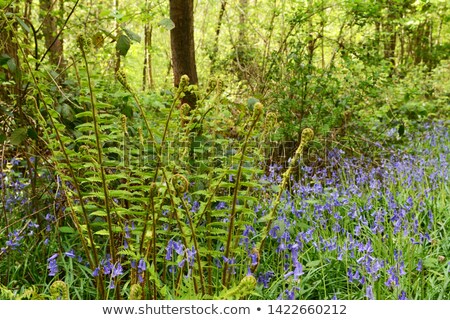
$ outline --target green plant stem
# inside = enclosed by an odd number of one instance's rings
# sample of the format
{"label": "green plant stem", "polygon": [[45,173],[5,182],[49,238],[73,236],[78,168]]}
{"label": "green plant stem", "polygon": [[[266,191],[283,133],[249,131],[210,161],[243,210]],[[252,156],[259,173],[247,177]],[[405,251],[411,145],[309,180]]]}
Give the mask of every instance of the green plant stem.
{"label": "green plant stem", "polygon": [[[255,112],[252,118],[248,131],[241,149],[241,154],[239,162],[233,194],[232,206],[230,212],[229,219],[227,240],[224,255],[227,259],[231,259],[231,255],[230,251],[231,245],[233,239],[234,231],[234,224],[236,216],[238,197],[240,187],[240,183],[242,172],[246,151],[247,146],[251,135],[262,112],[262,105],[258,103],[254,105]],[[225,261],[223,266],[222,277],[222,285],[227,288],[228,284],[228,263],[229,262]]]}
{"label": "green plant stem", "polygon": [[196,257],[198,268],[198,272],[199,274],[202,293],[204,296],[205,292],[205,286],[203,276],[203,275],[200,252],[200,247],[199,247],[196,233],[193,220],[192,219],[189,210],[185,201],[182,194],[179,194],[179,198],[180,198],[187,217],[188,217],[189,227],[190,227],[192,236],[191,237],[194,243],[194,247],[196,251]]}

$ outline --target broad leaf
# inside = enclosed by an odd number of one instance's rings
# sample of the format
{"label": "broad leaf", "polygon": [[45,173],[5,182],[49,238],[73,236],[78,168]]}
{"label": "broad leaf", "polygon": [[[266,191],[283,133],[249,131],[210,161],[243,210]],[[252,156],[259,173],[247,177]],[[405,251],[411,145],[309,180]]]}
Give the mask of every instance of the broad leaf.
{"label": "broad leaf", "polygon": [[120,35],[117,41],[116,48],[120,55],[125,56],[130,48],[131,42],[129,37],[125,35]]}
{"label": "broad leaf", "polygon": [[61,226],[59,229],[60,232],[63,233],[74,233],[77,231],[71,227],[67,226]]}
{"label": "broad leaf", "polygon": [[20,18],[16,16],[15,19],[16,17],[16,19],[19,23],[26,33],[30,33],[31,30],[30,29],[28,25]]}
{"label": "broad leaf", "polygon": [[27,133],[28,129],[25,127],[20,127],[22,128],[18,128],[11,134],[10,139],[11,143],[14,145],[19,145],[24,142],[27,137]]}
{"label": "broad leaf", "polygon": [[159,21],[158,25],[165,28],[165,29],[169,31],[175,28],[175,25],[173,21],[169,18],[164,18],[160,21]]}
{"label": "broad leaf", "polygon": [[132,40],[136,42],[139,42],[139,44],[141,40],[141,36],[126,28],[123,28],[123,29],[128,37]]}

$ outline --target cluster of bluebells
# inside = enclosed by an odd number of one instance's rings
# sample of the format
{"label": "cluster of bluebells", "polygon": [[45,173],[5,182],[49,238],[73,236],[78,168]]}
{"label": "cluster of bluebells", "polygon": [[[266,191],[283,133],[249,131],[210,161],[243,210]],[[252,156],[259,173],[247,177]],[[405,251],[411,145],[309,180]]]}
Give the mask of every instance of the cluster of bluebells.
{"label": "cluster of bluebells", "polygon": [[110,277],[110,281],[109,288],[114,290],[115,286],[115,279],[120,276],[123,275],[124,271],[120,261],[118,261],[114,264],[113,265],[111,257],[108,253],[100,262],[100,265],[93,270],[92,275],[92,276],[97,277],[101,274],[106,275]]}
{"label": "cluster of bluebells", "polygon": [[29,220],[22,229],[17,229],[13,231],[8,233],[7,238],[4,244],[0,249],[0,255],[10,251],[15,252],[13,251],[19,252],[22,250],[20,249],[24,242],[26,238],[31,239],[39,229],[39,225],[33,221]]}
{"label": "cluster of bluebells", "polygon": [[2,205],[7,211],[12,212],[14,208],[22,207],[27,203],[28,199],[26,192],[26,188],[29,184],[29,181],[24,178],[21,172],[16,170],[16,167],[20,165],[20,160],[14,157],[9,163],[10,168],[8,172],[4,172],[0,173],[0,179],[1,183],[0,187],[4,190],[5,198],[5,203],[2,203]]}
{"label": "cluster of bluebells", "polygon": [[[307,271],[302,266],[314,255],[321,258],[321,265],[329,265],[331,270],[337,269],[336,264],[342,264],[347,273],[345,279],[352,291],[359,288],[363,297],[375,300],[374,285],[380,281],[388,292],[400,292],[398,299],[406,299],[409,294],[405,290],[409,281],[424,269],[420,253],[413,256],[413,252],[423,252],[430,244],[436,223],[432,205],[434,190],[448,184],[449,176],[448,165],[450,153],[449,149],[450,139],[448,130],[437,127],[438,133],[429,131],[421,141],[421,146],[394,153],[390,157],[375,163],[367,158],[346,158],[342,150],[332,150],[318,167],[304,166],[300,170],[304,173],[300,181],[292,180],[292,187],[283,194],[278,209],[278,217],[269,232],[270,244],[282,262],[271,270],[261,270],[257,277],[260,284],[267,288],[271,280],[283,275],[285,279],[297,280]],[[262,177],[261,183],[269,187],[279,181],[275,173],[281,170],[277,167],[272,167],[268,174]],[[272,204],[268,202],[255,206],[255,213],[261,217],[267,214]],[[292,281],[293,287],[280,294],[280,298],[294,298],[296,291],[296,281]],[[248,239],[244,233],[242,243],[248,246]],[[342,292],[334,296],[346,298],[346,294]],[[431,153],[430,146],[436,149]],[[413,264],[404,262],[413,260]]]}

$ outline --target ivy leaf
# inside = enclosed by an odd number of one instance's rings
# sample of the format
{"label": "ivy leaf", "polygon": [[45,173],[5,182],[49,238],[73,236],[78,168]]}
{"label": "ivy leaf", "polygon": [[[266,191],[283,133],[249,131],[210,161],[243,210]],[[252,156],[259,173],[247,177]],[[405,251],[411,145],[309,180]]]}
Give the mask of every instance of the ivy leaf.
{"label": "ivy leaf", "polygon": [[128,37],[132,40],[139,43],[141,42],[141,36],[126,28],[123,28],[123,29]]}
{"label": "ivy leaf", "polygon": [[159,21],[158,25],[164,28],[169,31],[175,28],[175,25],[173,21],[169,18],[163,18],[163,19]]}
{"label": "ivy leaf", "polygon": [[116,49],[119,53],[120,55],[125,56],[130,48],[131,42],[130,38],[126,35],[120,35],[117,41],[116,45]]}
{"label": "ivy leaf", "polygon": [[26,140],[27,136],[27,131],[29,130],[25,127],[21,127],[14,130],[10,137],[10,142],[14,145],[19,145]]}

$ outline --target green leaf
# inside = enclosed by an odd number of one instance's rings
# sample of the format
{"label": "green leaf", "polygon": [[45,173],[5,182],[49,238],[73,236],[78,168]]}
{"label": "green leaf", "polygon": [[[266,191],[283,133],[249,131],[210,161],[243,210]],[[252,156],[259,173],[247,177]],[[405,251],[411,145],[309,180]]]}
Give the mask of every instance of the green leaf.
{"label": "green leaf", "polygon": [[158,25],[164,28],[169,31],[175,28],[175,25],[173,21],[169,18],[163,18],[163,19],[159,21]]}
{"label": "green leaf", "polygon": [[104,229],[100,230],[94,233],[97,235],[109,236],[109,234],[108,230]]}
{"label": "green leaf", "polygon": [[92,111],[83,111],[85,112],[81,112],[75,115],[76,118],[88,117],[92,117]]}
{"label": "green leaf", "polygon": [[131,41],[129,37],[125,35],[120,35],[117,41],[116,48],[120,55],[125,56],[130,48],[131,44]]}
{"label": "green leaf", "polygon": [[37,130],[32,129],[34,128],[29,128],[27,131],[27,133],[28,137],[34,140],[37,140],[38,139],[38,135],[36,131]]}
{"label": "green leaf", "polygon": [[15,18],[19,23],[26,33],[30,33],[31,30],[30,29],[26,23],[20,18],[17,16],[15,16]]}
{"label": "green leaf", "polygon": [[57,111],[59,112],[64,120],[69,120],[67,121],[73,122],[75,118],[75,113],[72,108],[68,105],[67,104],[63,104],[61,105],[60,105]]}
{"label": "green leaf", "polygon": [[93,211],[95,212],[90,213],[90,216],[96,216],[103,217],[107,216],[107,213],[105,211],[99,210],[97,211]]}
{"label": "green leaf", "polygon": [[75,233],[75,229],[71,228],[73,227],[65,226],[61,226],[59,229],[60,232],[63,233]]}
{"label": "green leaf", "polygon": [[17,68],[17,66],[15,61],[16,60],[12,58],[8,60],[7,63],[6,63],[9,69],[12,73],[15,73]]}
{"label": "green leaf", "polygon": [[251,111],[253,111],[254,105],[259,102],[261,102],[256,98],[252,97],[247,100],[247,108]]}
{"label": "green leaf", "polygon": [[6,135],[2,133],[0,133],[0,143],[3,143],[6,139]]}
{"label": "green leaf", "polygon": [[22,127],[14,130],[10,137],[10,140],[13,145],[19,145],[25,141],[27,137],[27,133],[28,129],[26,127]]}
{"label": "green leaf", "polygon": [[319,266],[321,263],[321,261],[319,260],[313,260],[315,261],[311,261],[306,264],[307,269],[308,268],[311,268]]}
{"label": "green leaf", "polygon": [[8,63],[7,62],[12,58],[9,55],[5,54],[1,54],[0,57],[0,65],[4,65]]}
{"label": "green leaf", "polygon": [[123,29],[128,37],[133,41],[140,43],[141,41],[141,36],[126,28],[123,28]]}

